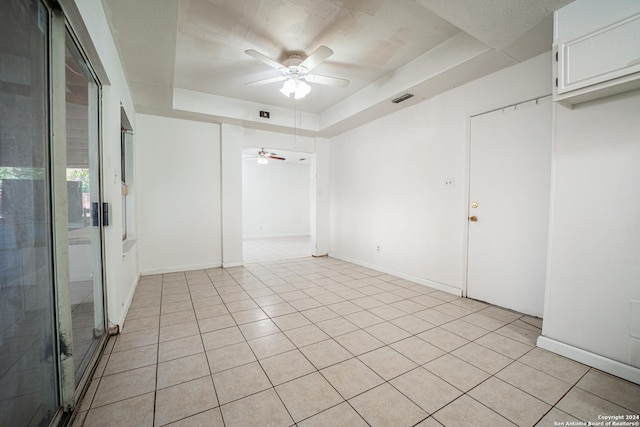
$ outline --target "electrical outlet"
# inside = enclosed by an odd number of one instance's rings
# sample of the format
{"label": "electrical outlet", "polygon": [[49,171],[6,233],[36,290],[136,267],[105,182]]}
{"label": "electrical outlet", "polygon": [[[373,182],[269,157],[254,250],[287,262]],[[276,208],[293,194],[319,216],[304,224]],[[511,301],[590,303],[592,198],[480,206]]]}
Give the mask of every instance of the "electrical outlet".
{"label": "electrical outlet", "polygon": [[443,181],[443,188],[446,189],[451,189],[455,188],[455,177],[445,177]]}
{"label": "electrical outlet", "polygon": [[379,244],[376,248],[377,252],[380,252],[380,247]]}

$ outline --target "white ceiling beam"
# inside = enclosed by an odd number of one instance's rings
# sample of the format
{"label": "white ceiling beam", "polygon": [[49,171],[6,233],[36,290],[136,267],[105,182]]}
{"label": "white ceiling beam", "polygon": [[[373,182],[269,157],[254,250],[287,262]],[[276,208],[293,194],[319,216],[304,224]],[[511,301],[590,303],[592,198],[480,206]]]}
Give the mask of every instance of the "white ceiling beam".
{"label": "white ceiling beam", "polygon": [[[281,127],[313,132],[319,131],[319,118],[317,114],[309,113],[236,99],[183,89],[175,88],[173,92],[173,110],[203,114],[225,118],[232,122],[238,122],[260,124],[260,128]],[[271,114],[269,119],[259,117],[259,111],[267,111]]]}

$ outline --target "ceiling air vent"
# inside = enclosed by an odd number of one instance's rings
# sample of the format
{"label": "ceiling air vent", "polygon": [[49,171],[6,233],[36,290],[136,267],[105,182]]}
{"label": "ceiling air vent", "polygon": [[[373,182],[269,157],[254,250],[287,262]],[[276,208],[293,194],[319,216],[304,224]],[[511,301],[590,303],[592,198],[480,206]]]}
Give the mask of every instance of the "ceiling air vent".
{"label": "ceiling air vent", "polygon": [[397,104],[413,97],[414,95],[410,93],[406,93],[392,100],[393,103]]}

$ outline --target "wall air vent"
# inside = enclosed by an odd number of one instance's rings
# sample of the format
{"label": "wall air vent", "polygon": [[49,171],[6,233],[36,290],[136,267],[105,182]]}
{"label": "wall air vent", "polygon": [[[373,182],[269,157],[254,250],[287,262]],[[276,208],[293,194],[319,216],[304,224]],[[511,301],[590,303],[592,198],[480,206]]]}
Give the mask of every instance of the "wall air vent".
{"label": "wall air vent", "polygon": [[410,93],[406,93],[392,100],[393,103],[397,104],[406,100],[414,96],[414,95]]}

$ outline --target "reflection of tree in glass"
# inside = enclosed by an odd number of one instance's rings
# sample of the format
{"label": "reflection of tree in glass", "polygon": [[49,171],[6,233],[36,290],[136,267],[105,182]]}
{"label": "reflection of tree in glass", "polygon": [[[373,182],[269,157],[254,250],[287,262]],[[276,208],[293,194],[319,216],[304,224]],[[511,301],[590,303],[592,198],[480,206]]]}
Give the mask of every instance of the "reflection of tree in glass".
{"label": "reflection of tree in glass", "polygon": [[[14,167],[0,167],[0,194],[2,194],[2,181],[11,179],[40,181],[44,180],[45,174],[44,168]],[[89,169],[83,168],[67,168],[67,181],[81,182],[82,194],[82,204],[83,208],[88,209],[90,206],[89,195]]]}
{"label": "reflection of tree in glass", "polygon": [[89,168],[67,168],[67,181],[71,181],[82,182],[82,193],[89,193]]}
{"label": "reflection of tree in glass", "polygon": [[[44,168],[18,167],[0,167],[0,181],[8,179],[31,180],[43,180],[45,172]],[[89,168],[67,168],[67,181],[82,182],[82,193],[89,193]]]}
{"label": "reflection of tree in glass", "polygon": [[[44,180],[45,172],[44,168],[20,167],[0,167],[0,204],[2,199],[2,189],[4,181],[13,180],[27,180],[40,181]],[[0,211],[2,211],[1,207]]]}
{"label": "reflection of tree in glass", "polygon": [[0,180],[9,179],[20,179],[39,180],[44,179],[44,168],[18,167],[0,167]]}

